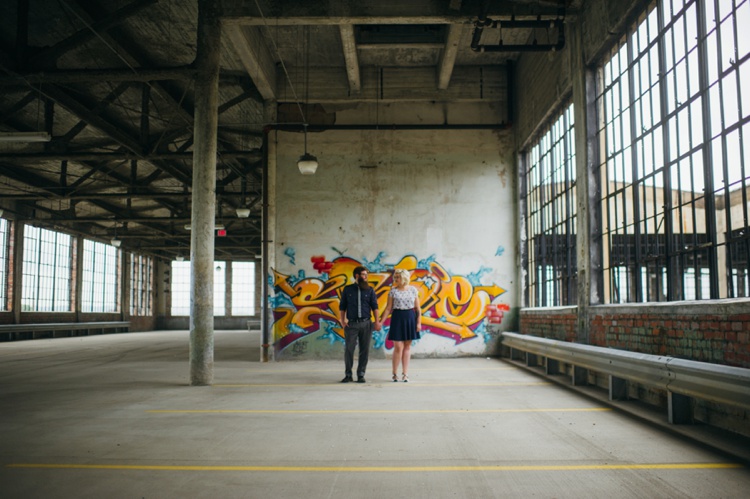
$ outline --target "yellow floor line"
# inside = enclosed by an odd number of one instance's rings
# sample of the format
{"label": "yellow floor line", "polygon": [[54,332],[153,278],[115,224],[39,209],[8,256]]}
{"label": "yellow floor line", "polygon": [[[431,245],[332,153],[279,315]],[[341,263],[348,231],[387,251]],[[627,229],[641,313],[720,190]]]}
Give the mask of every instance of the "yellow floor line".
{"label": "yellow floor line", "polygon": [[420,414],[461,413],[465,414],[474,413],[518,413],[541,412],[579,412],[610,411],[610,408],[602,407],[595,407],[593,408],[554,408],[532,409],[446,409],[424,410],[307,410],[278,410],[274,409],[242,410],[239,409],[235,410],[230,409],[224,410],[147,410],[146,412],[151,413],[170,414],[174,413],[197,414]]}
{"label": "yellow floor line", "polygon": [[737,469],[744,468],[743,464],[733,463],[662,463],[579,465],[491,465],[469,466],[313,466],[237,466],[153,465],[97,464],[54,464],[15,463],[5,465],[9,468],[110,470],[167,471],[234,471],[257,472],[417,472],[458,472],[491,471],[535,471],[640,470],[686,470],[709,469]]}
{"label": "yellow floor line", "polygon": [[[510,387],[537,386],[550,385],[550,382],[534,382],[530,383],[437,383],[422,384],[418,383],[407,383],[411,387],[431,388],[436,387]],[[339,386],[339,383],[314,383],[282,384],[273,383],[263,384],[214,384],[213,387],[220,388],[233,388],[258,387],[262,388],[271,387],[306,387],[329,386]],[[389,381],[380,383],[369,383],[369,385],[392,385],[396,384]],[[361,386],[356,383],[352,383],[351,386]]]}
{"label": "yellow floor line", "polygon": [[[287,370],[282,368],[276,369],[272,368],[276,366],[269,366],[269,369],[248,369],[244,372],[256,373],[275,374],[300,373],[316,373],[339,372],[343,373],[342,368],[316,369],[309,369],[305,370],[291,369]],[[503,367],[449,368],[419,368],[417,372],[447,372],[470,371],[504,371],[509,370],[518,371],[517,367],[509,366],[511,367]],[[390,373],[393,371],[389,368],[376,368],[378,369],[369,368],[366,372],[385,372]]]}

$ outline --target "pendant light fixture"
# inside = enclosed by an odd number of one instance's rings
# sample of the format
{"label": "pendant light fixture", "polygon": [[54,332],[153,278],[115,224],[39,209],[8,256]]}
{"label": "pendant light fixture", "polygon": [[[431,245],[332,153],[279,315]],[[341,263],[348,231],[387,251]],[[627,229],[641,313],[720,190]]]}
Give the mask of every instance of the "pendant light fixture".
{"label": "pendant light fixture", "polygon": [[305,90],[306,94],[305,99],[305,111],[303,113],[300,106],[301,117],[303,121],[304,139],[304,153],[298,160],[297,165],[301,174],[306,175],[314,175],[318,167],[318,159],[313,155],[308,153],[307,148],[307,129],[308,125],[305,113],[308,112],[309,98],[309,51],[310,43],[309,26],[305,26],[305,73]]}
{"label": "pendant light fixture", "polygon": [[318,167],[318,162],[317,158],[313,155],[307,152],[307,123],[303,124],[304,130],[304,153],[299,159],[297,163],[299,169],[301,174],[306,175],[314,175]]}
{"label": "pendant light fixture", "polygon": [[117,222],[115,222],[114,227],[114,237],[111,239],[110,243],[113,247],[118,248],[121,246],[121,241],[117,236]]}

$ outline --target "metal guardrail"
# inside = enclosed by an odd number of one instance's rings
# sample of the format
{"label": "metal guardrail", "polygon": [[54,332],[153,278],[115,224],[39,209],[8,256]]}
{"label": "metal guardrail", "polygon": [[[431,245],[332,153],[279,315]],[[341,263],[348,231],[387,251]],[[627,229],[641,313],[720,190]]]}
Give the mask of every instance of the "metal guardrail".
{"label": "metal guardrail", "polygon": [[[670,394],[676,394],[750,409],[750,369],[679,359],[673,357],[652,355],[548,339],[515,333],[502,333],[502,344],[507,347],[609,375],[613,377],[664,389]],[[673,421],[672,404],[670,396],[670,421]]]}

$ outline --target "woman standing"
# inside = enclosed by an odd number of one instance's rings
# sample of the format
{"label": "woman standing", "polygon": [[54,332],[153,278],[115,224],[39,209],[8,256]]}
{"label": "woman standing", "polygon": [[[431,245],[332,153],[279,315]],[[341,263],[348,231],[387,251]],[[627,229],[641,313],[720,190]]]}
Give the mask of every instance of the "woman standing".
{"label": "woman standing", "polygon": [[383,322],[392,311],[388,339],[394,342],[394,349],[392,361],[392,368],[393,372],[392,379],[394,383],[398,381],[397,375],[399,364],[402,364],[402,382],[408,382],[408,371],[411,345],[413,340],[420,339],[421,321],[421,316],[417,289],[409,285],[410,279],[410,273],[405,269],[396,269],[393,276],[394,284],[389,294],[387,304],[382,320]]}

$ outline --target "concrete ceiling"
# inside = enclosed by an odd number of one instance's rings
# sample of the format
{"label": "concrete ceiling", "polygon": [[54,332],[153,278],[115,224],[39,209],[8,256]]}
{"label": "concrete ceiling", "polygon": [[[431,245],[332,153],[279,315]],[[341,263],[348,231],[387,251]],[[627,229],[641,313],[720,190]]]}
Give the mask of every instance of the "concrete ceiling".
{"label": "concrete ceiling", "polygon": [[[7,0],[0,3],[0,133],[50,131],[50,143],[0,142],[0,205],[7,217],[108,241],[116,234],[125,249],[165,258],[188,254],[191,202],[194,87],[198,0]],[[335,122],[336,109],[381,103],[494,101],[507,108],[508,66],[525,50],[544,49],[559,42],[558,28],[552,20],[575,17],[582,1],[373,0],[316,2],[307,0],[256,1],[224,0],[220,92],[217,223],[226,225],[228,236],[216,240],[216,259],[246,260],[261,252],[262,138],[268,127],[299,127],[302,121],[325,128]],[[252,209],[248,219],[236,218],[235,209],[241,205]],[[480,37],[474,23],[480,18],[488,19]],[[272,121],[267,109],[279,110]]]}

